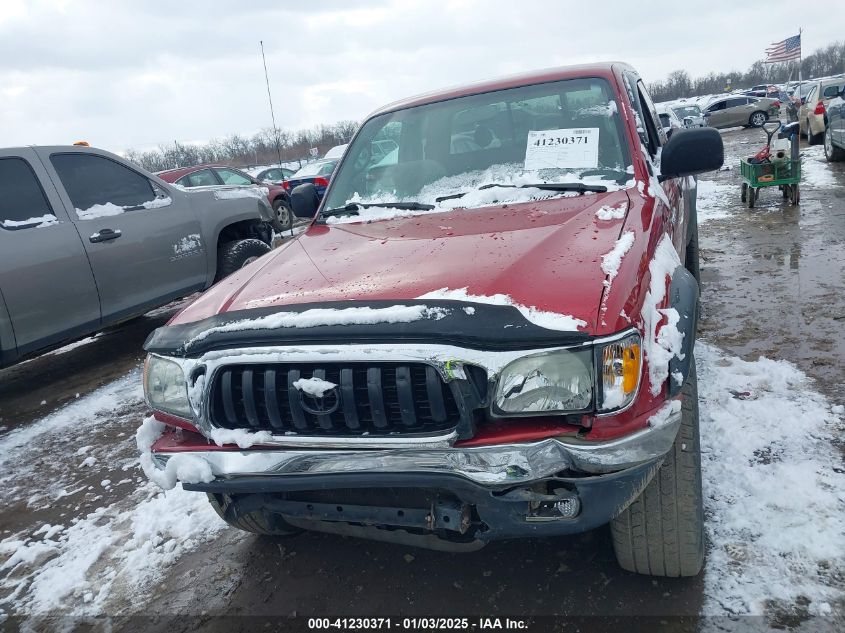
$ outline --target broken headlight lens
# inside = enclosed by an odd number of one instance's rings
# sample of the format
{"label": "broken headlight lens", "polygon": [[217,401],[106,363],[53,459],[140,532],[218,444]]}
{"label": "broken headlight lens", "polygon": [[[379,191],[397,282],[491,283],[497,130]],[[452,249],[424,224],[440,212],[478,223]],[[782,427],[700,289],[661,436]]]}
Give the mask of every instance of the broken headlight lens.
{"label": "broken headlight lens", "polygon": [[598,349],[597,359],[600,364],[598,368],[602,389],[601,396],[598,400],[598,411],[603,412],[615,411],[627,407],[635,397],[640,380],[642,355],[640,334],[636,333],[631,334],[619,340],[605,344]]}
{"label": "broken headlight lens", "polygon": [[495,393],[494,408],[499,415],[520,415],[579,412],[591,407],[593,391],[593,352],[590,347],[577,350],[561,350],[519,358],[505,367],[500,374]]}
{"label": "broken headlight lens", "polygon": [[145,363],[144,374],[144,389],[148,405],[154,409],[189,419],[193,417],[188,398],[185,377],[181,366],[177,363],[155,355],[148,355]]}

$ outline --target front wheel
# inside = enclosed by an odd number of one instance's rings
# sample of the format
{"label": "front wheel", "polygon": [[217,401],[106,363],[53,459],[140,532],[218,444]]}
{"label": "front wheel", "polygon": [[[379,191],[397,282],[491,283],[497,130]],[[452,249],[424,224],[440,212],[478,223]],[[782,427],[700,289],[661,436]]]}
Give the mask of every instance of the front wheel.
{"label": "front wheel", "polygon": [[682,422],[673,446],[666,456],[658,472],[644,490],[611,524],[613,544],[618,563],[625,570],[645,575],[675,577],[696,576],[702,568],[705,553],[697,381],[694,359],[682,391]]}
{"label": "front wheel", "polygon": [[832,135],[830,127],[827,127],[824,136],[824,151],[827,162],[836,162],[845,160],[845,149],[837,147],[833,144]]}
{"label": "front wheel", "polygon": [[814,134],[810,125],[810,121],[808,118],[807,125],[807,139],[809,145],[815,145],[820,144],[823,140],[824,133],[818,134]]}
{"label": "front wheel", "polygon": [[758,190],[752,187],[748,187],[747,200],[748,208],[754,208],[755,202],[758,194]]}
{"label": "front wheel", "polygon": [[745,182],[741,186],[741,202],[745,204],[747,200],[748,186]]}
{"label": "front wheel", "polygon": [[218,249],[217,272],[215,281],[222,279],[256,260],[271,250],[269,245],[257,239],[244,239],[223,244]]}
{"label": "front wheel", "polygon": [[273,536],[292,536],[298,534],[302,531],[290,525],[276,515],[270,515],[261,510],[257,510],[240,515],[230,512],[231,498],[226,495],[207,493],[209,503],[220,518],[232,527],[255,534]]}
{"label": "front wheel", "polygon": [[291,228],[292,216],[292,212],[289,204],[280,198],[273,202],[274,219],[271,223],[276,232],[282,232]]}
{"label": "front wheel", "polygon": [[762,127],[766,123],[768,119],[768,115],[761,111],[759,111],[752,114],[749,119],[749,125],[753,127]]}
{"label": "front wheel", "polygon": [[800,200],[800,186],[797,184],[791,186],[790,199],[791,205],[795,205],[799,204]]}

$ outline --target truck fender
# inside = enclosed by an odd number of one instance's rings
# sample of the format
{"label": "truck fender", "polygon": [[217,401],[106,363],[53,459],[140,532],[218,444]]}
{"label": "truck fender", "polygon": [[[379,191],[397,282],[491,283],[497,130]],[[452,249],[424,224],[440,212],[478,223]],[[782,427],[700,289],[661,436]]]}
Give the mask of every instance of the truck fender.
{"label": "truck fender", "polygon": [[[698,284],[693,276],[686,268],[680,266],[675,269],[671,280],[669,292],[669,307],[675,309],[680,317],[676,327],[683,336],[681,355],[673,356],[669,363],[668,396],[673,397],[679,394],[690,370],[690,365],[693,360],[693,354],[698,321],[699,291]],[[682,375],[679,383],[675,378],[678,374]]]}

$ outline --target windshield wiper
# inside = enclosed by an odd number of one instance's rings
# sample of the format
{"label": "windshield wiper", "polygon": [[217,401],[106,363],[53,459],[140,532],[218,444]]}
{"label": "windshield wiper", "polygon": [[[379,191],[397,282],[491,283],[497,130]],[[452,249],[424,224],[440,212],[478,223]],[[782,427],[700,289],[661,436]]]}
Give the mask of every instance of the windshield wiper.
{"label": "windshield wiper", "polygon": [[392,208],[404,210],[411,210],[426,211],[434,209],[434,205],[420,203],[415,201],[408,202],[363,203],[350,203],[344,206],[321,211],[320,216],[323,217],[343,215],[357,215],[360,209],[374,207]]}
{"label": "windshield wiper", "polygon": [[[542,190],[566,192],[571,191],[582,193],[588,192],[603,193],[607,191],[607,187],[602,185],[593,185],[581,183],[536,183],[520,185],[492,183],[488,183],[479,187],[478,190],[484,190],[492,188],[537,188]],[[434,200],[438,202],[454,199],[458,199],[466,195],[467,191],[438,197]]]}

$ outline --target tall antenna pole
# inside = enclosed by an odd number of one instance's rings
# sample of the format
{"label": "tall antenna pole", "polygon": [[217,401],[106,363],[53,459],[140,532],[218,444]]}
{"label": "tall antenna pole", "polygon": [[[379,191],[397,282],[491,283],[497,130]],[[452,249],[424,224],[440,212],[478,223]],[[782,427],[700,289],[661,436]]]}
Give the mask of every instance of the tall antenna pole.
{"label": "tall antenna pole", "polygon": [[282,161],[280,147],[278,131],[276,125],[272,100],[265,56],[263,46],[263,40],[261,40],[260,45],[264,69],[270,109],[271,113],[271,117],[274,133],[275,144],[277,150],[278,162],[280,166]]}

